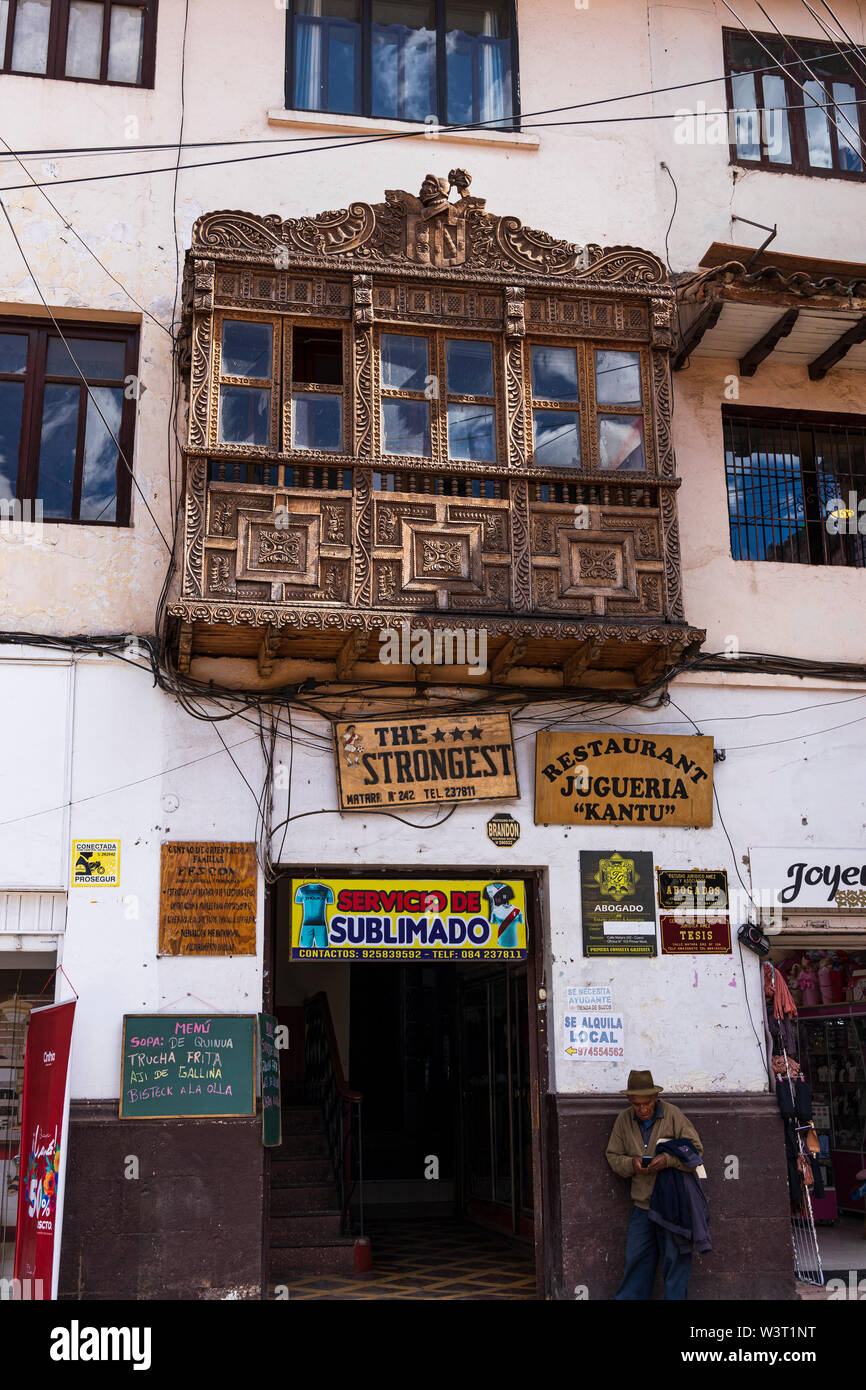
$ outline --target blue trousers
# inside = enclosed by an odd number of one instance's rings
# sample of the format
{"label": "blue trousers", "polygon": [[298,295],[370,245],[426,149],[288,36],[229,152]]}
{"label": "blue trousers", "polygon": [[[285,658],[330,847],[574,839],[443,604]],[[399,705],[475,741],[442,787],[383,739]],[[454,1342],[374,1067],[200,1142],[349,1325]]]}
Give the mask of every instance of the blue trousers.
{"label": "blue trousers", "polygon": [[651,1300],[657,1265],[660,1259],[664,1281],[664,1296],[666,1300],[686,1300],[691,1267],[691,1253],[680,1253],[671,1233],[650,1220],[648,1211],[637,1206],[633,1206],[628,1228],[626,1251],[626,1266],[620,1286],[614,1296],[615,1300]]}

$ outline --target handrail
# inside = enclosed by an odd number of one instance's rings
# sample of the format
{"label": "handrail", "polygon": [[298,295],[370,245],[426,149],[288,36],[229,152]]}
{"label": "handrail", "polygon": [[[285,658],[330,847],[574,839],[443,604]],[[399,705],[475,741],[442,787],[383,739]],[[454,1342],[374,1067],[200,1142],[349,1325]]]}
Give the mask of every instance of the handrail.
{"label": "handrail", "polygon": [[355,1185],[354,1161],[357,1156],[358,1182],[361,1192],[361,1232],[363,1236],[363,1216],[361,1126],[360,1108],[363,1097],[362,1093],[351,1089],[346,1082],[335,1034],[327,994],[321,991],[304,1001],[305,1019],[305,1092],[310,1099],[319,1102],[322,1107],[331,1158],[340,1197],[341,1229],[345,1235],[349,1228],[349,1209]]}

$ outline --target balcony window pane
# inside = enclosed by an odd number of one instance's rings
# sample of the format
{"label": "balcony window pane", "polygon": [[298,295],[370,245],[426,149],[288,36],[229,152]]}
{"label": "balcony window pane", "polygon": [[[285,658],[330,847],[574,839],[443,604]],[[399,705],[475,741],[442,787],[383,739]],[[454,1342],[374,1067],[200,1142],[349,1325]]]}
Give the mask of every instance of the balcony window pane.
{"label": "balcony window pane", "polygon": [[28,339],[22,334],[0,333],[0,373],[12,373],[19,374],[25,372],[26,364]]}
{"label": "balcony window pane", "polygon": [[342,396],[335,394],[313,393],[294,393],[292,397],[292,412],[293,420],[292,443],[294,448],[330,451],[342,451],[343,446],[342,429]]}
{"label": "balcony window pane", "polygon": [[9,4],[9,0],[0,0],[0,67],[5,60],[5,49],[8,24]]}
{"label": "balcony window pane", "polygon": [[509,4],[461,3],[446,5],[446,65],[448,110],[447,119],[449,123],[499,122],[512,116],[510,8]]}
{"label": "balcony window pane", "polygon": [[493,354],[492,343],[473,340],[446,340],[447,389],[449,394],[490,396],[494,395]]}
{"label": "balcony window pane", "polygon": [[12,69],[17,72],[41,74],[46,72],[51,4],[51,0],[19,0],[16,11],[12,58]]}
{"label": "balcony window pane", "polygon": [[382,402],[382,413],[384,436],[384,452],[390,454],[429,457],[431,449],[429,407],[426,401],[384,398]]}
{"label": "balcony window pane", "polygon": [[292,342],[292,377],[295,382],[328,385],[343,385],[343,338],[340,330],[320,330],[304,327],[293,329]]}
{"label": "balcony window pane", "polygon": [[145,11],[138,7],[112,4],[109,41],[108,81],[139,85],[142,80],[142,68],[145,22]]}
{"label": "balcony window pane", "polygon": [[838,134],[840,167],[844,170],[863,171],[861,142],[859,133],[860,128],[855,88],[849,82],[833,82],[833,94],[836,105],[836,119],[839,129]]}
{"label": "balcony window pane", "polygon": [[641,400],[640,358],[638,353],[598,350],[595,353],[596,390],[598,404],[639,405]]}
{"label": "balcony window pane", "polygon": [[450,459],[494,462],[496,458],[494,410],[492,406],[473,404],[448,404],[448,450]]}
{"label": "balcony window pane", "polygon": [[104,8],[103,3],[93,3],[89,0],[70,0],[65,70],[67,77],[99,79],[101,73],[102,32]]}
{"label": "balcony window pane", "polygon": [[123,380],[126,355],[126,344],[122,341],[72,337],[64,340],[54,337],[48,341],[46,368],[47,375],[58,375],[80,379],[79,372],[88,380]]}
{"label": "balcony window pane", "polygon": [[45,384],[38,476],[37,497],[43,502],[43,513],[46,518],[71,518],[72,511],[79,405],[81,388],[71,385]]}
{"label": "balcony window pane", "polygon": [[580,449],[579,418],[577,411],[536,409],[533,414],[534,462],[540,466],[563,467],[579,467],[581,462]]}
{"label": "balcony window pane", "polygon": [[236,376],[248,378],[270,379],[272,372],[273,326],[267,323],[244,321],[225,320],[222,326],[221,372],[223,376]]}
{"label": "balcony window pane", "polygon": [[760,114],[757,107],[754,75],[750,72],[732,74],[731,79],[734,113],[735,138],[738,157],[742,159],[759,160],[761,156],[760,137]]}
{"label": "balcony window pane", "polygon": [[601,470],[644,471],[646,467],[643,421],[642,417],[632,416],[606,415],[600,417],[598,422],[599,466]]}
{"label": "balcony window pane", "polygon": [[765,138],[768,157],[771,163],[786,165],[791,165],[791,153],[788,121],[786,84],[783,77],[767,74],[763,75]]}
{"label": "balcony window pane", "polygon": [[809,158],[811,167],[832,168],[832,158],[829,123],[826,110],[819,108],[827,105],[828,97],[823,85],[815,81],[805,81],[804,86],[804,102]]}
{"label": "balcony window pane", "polygon": [[371,41],[372,45],[372,114],[376,116],[419,121],[437,112],[435,64],[436,60],[436,30],[434,6],[428,3],[402,3],[398,0],[374,0],[372,7]]}
{"label": "balcony window pane", "polygon": [[361,0],[297,0],[294,32],[295,46],[295,103],[298,108],[348,114],[360,112]]}
{"label": "balcony window pane", "polygon": [[88,396],[87,407],[83,473],[80,506],[80,520],[111,522],[116,520],[118,451],[114,440],[119,438],[123,400],[123,393],[119,388],[95,387]]}
{"label": "balcony window pane", "polygon": [[6,499],[15,497],[17,488],[18,459],[24,388],[23,383],[0,381],[0,498]]}
{"label": "balcony window pane", "polygon": [[577,402],[578,398],[578,384],[576,354],[574,348],[533,345],[531,349],[531,364],[532,396],[537,399]]}
{"label": "balcony window pane", "polygon": [[382,334],[381,345],[382,384],[386,388],[423,391],[429,385],[429,357],[428,342],[426,338],[394,334]]}
{"label": "balcony window pane", "polygon": [[270,410],[271,392],[267,389],[231,386],[223,386],[221,390],[219,438],[221,442],[268,446],[270,442]]}

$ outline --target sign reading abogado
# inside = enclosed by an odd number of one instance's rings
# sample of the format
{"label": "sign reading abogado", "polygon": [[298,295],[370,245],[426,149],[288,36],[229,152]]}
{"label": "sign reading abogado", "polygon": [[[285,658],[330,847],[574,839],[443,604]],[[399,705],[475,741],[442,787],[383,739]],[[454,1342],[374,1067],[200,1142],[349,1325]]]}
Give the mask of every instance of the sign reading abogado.
{"label": "sign reading abogado", "polygon": [[535,820],[537,824],[652,824],[668,826],[708,826],[712,825],[713,775],[713,739],[707,736],[649,737],[602,733],[538,732],[536,750],[536,791]]}
{"label": "sign reading abogado", "polygon": [[291,899],[291,959],[396,960],[523,959],[527,953],[525,887],[521,880],[334,878],[293,880]]}
{"label": "sign reading abogado", "polygon": [[386,716],[364,721],[334,723],[338,791],[341,811],[462,801],[471,802],[517,798],[519,793],[511,723],[509,714],[471,714],[394,721]]}

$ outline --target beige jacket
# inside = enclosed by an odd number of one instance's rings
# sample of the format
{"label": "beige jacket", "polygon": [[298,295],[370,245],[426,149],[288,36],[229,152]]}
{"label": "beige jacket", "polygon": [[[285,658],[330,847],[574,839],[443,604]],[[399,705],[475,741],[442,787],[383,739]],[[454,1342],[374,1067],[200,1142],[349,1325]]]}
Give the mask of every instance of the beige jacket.
{"label": "beige jacket", "polygon": [[[649,1207],[656,1174],[634,1173],[632,1160],[645,1154],[653,1158],[657,1143],[670,1139],[687,1138],[702,1155],[702,1145],[696,1130],[682,1112],[671,1103],[661,1100],[662,1117],[655,1120],[645,1149],[641,1131],[631,1105],[617,1116],[607,1147],[606,1157],[610,1166],[620,1177],[631,1178],[631,1196],[634,1204],[645,1209]],[[680,1160],[668,1154],[666,1158],[667,1166],[689,1171]]]}

